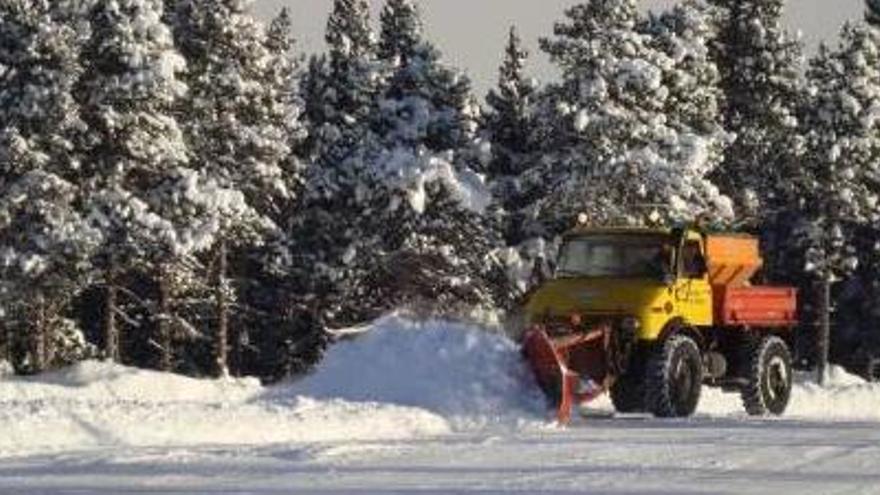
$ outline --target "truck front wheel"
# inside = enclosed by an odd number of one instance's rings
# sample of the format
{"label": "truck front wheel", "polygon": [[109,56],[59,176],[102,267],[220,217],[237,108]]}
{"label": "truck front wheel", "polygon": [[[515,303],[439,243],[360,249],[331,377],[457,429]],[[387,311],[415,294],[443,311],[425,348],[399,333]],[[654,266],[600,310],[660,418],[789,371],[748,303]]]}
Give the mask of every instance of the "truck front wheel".
{"label": "truck front wheel", "polygon": [[610,390],[610,396],[616,411],[623,413],[636,413],[645,411],[644,384],[644,376],[643,369],[636,368],[629,370],[615,381]]}
{"label": "truck front wheel", "polygon": [[774,336],[769,336],[760,340],[749,352],[745,365],[746,377],[747,381],[741,392],[742,399],[746,412],[751,416],[774,415],[782,415],[787,407],[791,395],[792,383],[791,356],[787,345],[781,338]]}
{"label": "truck front wheel", "polygon": [[623,363],[623,366],[618,365],[618,370],[623,370],[611,386],[610,391],[610,398],[617,412],[626,413],[640,413],[645,411],[645,362],[647,349],[634,343],[636,339],[635,334],[626,336],[625,341],[630,343],[626,348],[626,355],[621,357],[617,361]]}
{"label": "truck front wheel", "polygon": [[646,374],[646,408],[657,417],[689,417],[696,411],[702,389],[703,367],[699,347],[693,339],[683,334],[678,334],[669,338],[652,355],[647,365]]}

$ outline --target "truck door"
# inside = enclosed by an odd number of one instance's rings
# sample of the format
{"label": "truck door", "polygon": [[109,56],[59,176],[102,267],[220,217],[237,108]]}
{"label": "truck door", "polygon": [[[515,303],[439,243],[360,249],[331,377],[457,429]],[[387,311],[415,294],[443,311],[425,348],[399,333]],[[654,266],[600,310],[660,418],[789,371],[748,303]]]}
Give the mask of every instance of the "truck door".
{"label": "truck door", "polygon": [[702,238],[687,236],[682,242],[679,259],[679,270],[680,276],[676,285],[675,296],[676,304],[682,317],[691,324],[697,326],[709,326],[713,324],[712,309],[713,305],[711,287],[709,283],[707,266],[704,247]]}

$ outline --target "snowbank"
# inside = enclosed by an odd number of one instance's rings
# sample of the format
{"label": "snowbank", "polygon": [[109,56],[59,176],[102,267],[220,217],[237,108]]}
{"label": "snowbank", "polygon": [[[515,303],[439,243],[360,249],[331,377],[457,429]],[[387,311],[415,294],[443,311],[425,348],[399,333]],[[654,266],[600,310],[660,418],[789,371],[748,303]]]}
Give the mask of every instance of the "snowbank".
{"label": "snowbank", "polygon": [[290,385],[273,390],[269,396],[302,395],[324,399],[342,399],[347,401],[388,403],[425,409],[449,419],[458,428],[534,420],[543,421],[545,409],[544,400],[537,387],[515,344],[502,335],[471,326],[439,321],[413,322],[397,317],[388,317],[377,322],[370,331],[357,339],[337,344],[330,351],[316,373]]}
{"label": "snowbank", "polygon": [[[10,363],[0,358],[0,379],[5,377],[14,375],[14,369]],[[0,314],[0,317],[2,317],[2,314]]]}
{"label": "snowbank", "polygon": [[[413,322],[397,317],[388,317],[377,322],[359,338],[333,346],[318,372],[301,381],[273,391],[273,395],[304,395],[318,398],[398,404],[427,410],[447,418],[455,429],[506,423],[534,426],[535,422],[548,420],[545,403],[515,344],[502,335],[471,326],[438,321]],[[797,375],[786,418],[826,421],[880,421],[880,384],[871,384],[836,367],[831,367],[827,386],[823,389],[812,382],[812,375]],[[705,387],[698,410],[698,416],[724,418],[746,418],[739,395]],[[589,407],[602,412],[613,412],[610,400],[604,397]]]}
{"label": "snowbank", "polygon": [[162,402],[166,403],[183,402],[241,402],[251,398],[260,391],[259,380],[253,379],[200,380],[187,377],[131,368],[116,364],[96,361],[86,361],[55,372],[50,372],[34,377],[13,377],[0,381],[0,400],[55,401],[98,401],[112,399],[128,402]]}
{"label": "snowbank", "polygon": [[447,434],[453,431],[493,426],[520,427],[526,424],[545,425],[543,400],[513,343],[500,335],[464,325],[437,322],[415,323],[394,316],[377,322],[358,337],[334,346],[317,373],[299,381],[265,389],[254,379],[201,380],[95,361],[81,363],[63,370],[34,377],[0,377],[0,456],[110,447],[300,444],[406,439]]}
{"label": "snowbank", "polygon": [[[502,335],[471,326],[438,321],[416,322],[393,316],[378,321],[351,339],[333,346],[317,372],[301,380],[267,388],[252,379],[200,380],[98,362],[85,362],[58,372],[30,378],[0,376],[0,457],[58,451],[126,447],[260,446],[273,444],[358,446],[374,440],[403,440],[501,428],[501,432],[513,433],[540,430],[552,425],[542,397],[515,344]],[[821,388],[799,376],[786,420],[880,422],[880,384],[868,384],[835,368],[829,387]],[[738,395],[706,388],[696,418],[750,420],[743,411]],[[605,397],[591,407],[611,411],[610,403]]]}
{"label": "snowbank", "polygon": [[263,445],[281,443],[307,443],[401,439],[447,433],[449,429],[445,419],[424,410],[385,404],[352,403],[340,400],[317,400],[306,397],[293,397],[283,402],[260,399],[266,390],[255,380],[200,380],[98,362],[85,362],[62,371],[33,378],[0,378],[0,456],[112,447],[220,445]]}

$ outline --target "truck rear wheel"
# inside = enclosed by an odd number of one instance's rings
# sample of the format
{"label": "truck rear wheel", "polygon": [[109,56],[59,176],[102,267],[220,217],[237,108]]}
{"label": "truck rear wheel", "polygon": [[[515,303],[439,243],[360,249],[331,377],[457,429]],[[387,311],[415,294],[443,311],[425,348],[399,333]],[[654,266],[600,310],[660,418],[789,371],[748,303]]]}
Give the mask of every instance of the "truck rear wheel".
{"label": "truck rear wheel", "polygon": [[659,417],[688,417],[694,413],[698,404],[702,388],[703,368],[699,347],[693,339],[683,334],[678,334],[671,337],[652,355],[647,365],[645,385],[646,385],[646,406],[648,411]]}
{"label": "truck rear wheel", "polygon": [[747,382],[741,392],[742,399],[746,412],[751,416],[776,415],[782,415],[787,407],[790,399],[792,386],[791,356],[787,345],[781,338],[774,336],[769,336],[762,339],[750,350],[746,363],[746,376]]}

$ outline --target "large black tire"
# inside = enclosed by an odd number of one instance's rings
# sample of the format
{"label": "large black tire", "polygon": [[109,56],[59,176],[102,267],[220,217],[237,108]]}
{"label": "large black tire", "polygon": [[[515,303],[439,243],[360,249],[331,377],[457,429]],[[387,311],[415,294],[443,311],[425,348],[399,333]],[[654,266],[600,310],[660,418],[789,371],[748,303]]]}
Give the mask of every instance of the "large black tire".
{"label": "large black tire", "polygon": [[745,410],[750,415],[754,416],[775,415],[782,415],[787,407],[790,399],[792,387],[792,380],[791,355],[787,345],[781,338],[774,336],[768,336],[758,341],[751,348],[745,362],[746,383],[740,392]]}
{"label": "large black tire", "polygon": [[617,379],[610,389],[610,397],[616,411],[623,413],[636,413],[645,411],[645,398],[644,375],[641,373],[628,372]]}
{"label": "large black tire", "polygon": [[624,371],[611,386],[609,394],[616,411],[623,413],[640,413],[646,411],[645,400],[645,362],[647,355],[644,349],[633,346],[628,357],[628,362]]}
{"label": "large black tire", "polygon": [[682,334],[677,334],[666,340],[663,345],[654,351],[647,365],[645,382],[646,388],[646,409],[658,417],[689,417],[696,411],[701,392],[703,377],[703,365],[699,348],[694,339]]}
{"label": "large black tire", "polygon": [[637,347],[635,330],[618,327],[613,335],[609,368],[612,373],[618,376],[610,388],[610,396],[616,411],[623,413],[636,413],[645,411],[644,362],[644,353]]}

